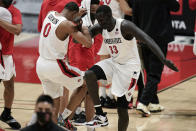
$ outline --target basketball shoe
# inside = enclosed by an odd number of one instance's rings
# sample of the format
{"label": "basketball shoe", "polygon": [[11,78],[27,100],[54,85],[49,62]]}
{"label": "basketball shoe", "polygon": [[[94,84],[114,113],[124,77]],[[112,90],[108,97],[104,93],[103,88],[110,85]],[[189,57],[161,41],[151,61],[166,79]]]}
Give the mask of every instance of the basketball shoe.
{"label": "basketball shoe", "polygon": [[105,112],[104,115],[95,115],[92,121],[86,123],[87,126],[94,127],[94,128],[99,127],[103,127],[108,125],[108,120]]}
{"label": "basketball shoe", "polygon": [[116,101],[114,98],[112,99],[108,96],[106,96],[106,100],[103,107],[110,108],[116,108],[117,107],[116,104],[117,106]]}
{"label": "basketball shoe", "polygon": [[77,128],[73,126],[71,122],[67,119],[63,120],[63,119],[62,115],[59,115],[58,120],[58,125],[62,127],[68,131],[77,131]]}
{"label": "basketball shoe", "polygon": [[4,110],[0,117],[0,120],[5,123],[9,125],[12,129],[20,129],[21,127],[20,123],[15,120],[11,115],[11,113],[9,113],[7,114]]}
{"label": "basketball shoe", "polygon": [[164,109],[164,107],[159,104],[154,104],[150,103],[148,106],[148,109],[149,111],[154,113],[163,111]]}
{"label": "basketball shoe", "polygon": [[137,106],[136,110],[140,115],[141,113],[142,117],[149,117],[150,116],[150,112],[147,107],[148,106],[146,106],[143,104],[139,102],[139,104]]}
{"label": "basketball shoe", "polygon": [[84,111],[83,111],[78,114],[75,113],[73,118],[73,122],[71,122],[75,125],[79,125],[80,126],[85,124],[86,120],[86,115]]}

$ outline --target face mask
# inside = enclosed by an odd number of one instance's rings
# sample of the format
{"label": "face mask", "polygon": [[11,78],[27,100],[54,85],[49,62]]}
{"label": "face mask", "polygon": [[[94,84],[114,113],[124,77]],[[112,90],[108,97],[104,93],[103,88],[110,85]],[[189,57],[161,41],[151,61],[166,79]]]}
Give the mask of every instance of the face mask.
{"label": "face mask", "polygon": [[42,124],[46,124],[51,121],[52,117],[52,113],[50,112],[37,112],[37,117],[38,121],[42,123]]}

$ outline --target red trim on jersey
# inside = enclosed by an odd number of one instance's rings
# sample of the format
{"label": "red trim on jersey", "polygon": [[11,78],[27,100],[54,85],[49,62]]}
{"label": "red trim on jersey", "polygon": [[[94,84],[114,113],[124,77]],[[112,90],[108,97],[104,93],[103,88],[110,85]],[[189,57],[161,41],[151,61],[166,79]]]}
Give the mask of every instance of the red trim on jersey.
{"label": "red trim on jersey", "polygon": [[132,78],[131,81],[130,85],[128,89],[129,90],[133,87],[134,87],[136,83],[136,79]]}
{"label": "red trim on jersey", "polygon": [[57,60],[57,62],[60,68],[63,73],[64,74],[69,77],[72,78],[73,77],[77,77],[81,75],[79,74],[78,73],[74,71],[69,69],[65,63],[65,62],[62,61],[64,60]]}

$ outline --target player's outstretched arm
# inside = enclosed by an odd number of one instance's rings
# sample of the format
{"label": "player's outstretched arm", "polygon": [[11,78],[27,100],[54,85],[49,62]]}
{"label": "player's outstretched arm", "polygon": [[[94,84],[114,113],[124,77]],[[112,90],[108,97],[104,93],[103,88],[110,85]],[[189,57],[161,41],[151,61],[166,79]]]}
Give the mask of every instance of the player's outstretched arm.
{"label": "player's outstretched arm", "polygon": [[162,51],[152,38],[150,37],[140,29],[133,23],[129,21],[125,20],[124,20],[121,25],[121,30],[122,34],[125,39],[130,40],[133,36],[137,38],[136,39],[141,41],[147,45],[155,55],[159,58],[161,62],[170,68],[175,71],[178,71],[177,67],[169,60],[166,59]]}
{"label": "player's outstretched arm", "polygon": [[22,29],[22,24],[15,24],[15,25],[8,22],[0,19],[0,27],[4,28],[5,30],[13,34],[18,35],[21,33]]}
{"label": "player's outstretched arm", "polygon": [[88,31],[89,29],[89,33],[93,39],[96,35],[101,34],[102,34],[103,29],[102,28],[99,24],[97,24],[91,27],[89,27]]}

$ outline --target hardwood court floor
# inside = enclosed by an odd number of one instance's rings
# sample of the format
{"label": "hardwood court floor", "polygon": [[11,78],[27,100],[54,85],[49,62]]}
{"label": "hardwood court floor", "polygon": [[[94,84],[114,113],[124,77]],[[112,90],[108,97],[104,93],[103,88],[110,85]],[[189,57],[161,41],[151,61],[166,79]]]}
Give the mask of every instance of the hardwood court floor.
{"label": "hardwood court floor", "polygon": [[[129,125],[128,131],[196,131],[196,77],[189,80],[174,87],[160,93],[159,94],[160,99],[161,103],[165,108],[164,112],[154,114],[148,118],[141,118],[140,115],[137,115],[134,109],[129,111],[130,120]],[[33,84],[15,83],[16,90],[15,99],[13,106],[12,114],[17,120],[21,122],[22,126],[24,127],[31,117],[34,107],[35,100],[42,92],[41,85],[37,84]],[[117,121],[118,117],[115,109],[111,110],[105,109],[108,113],[109,123],[108,127],[101,128],[97,128],[96,131],[117,131]],[[0,112],[2,112],[3,106],[3,88],[1,84],[0,89]],[[6,131],[10,131],[9,127],[5,123],[0,122],[0,127],[6,130]],[[78,127],[78,131],[86,131],[86,127]]]}

